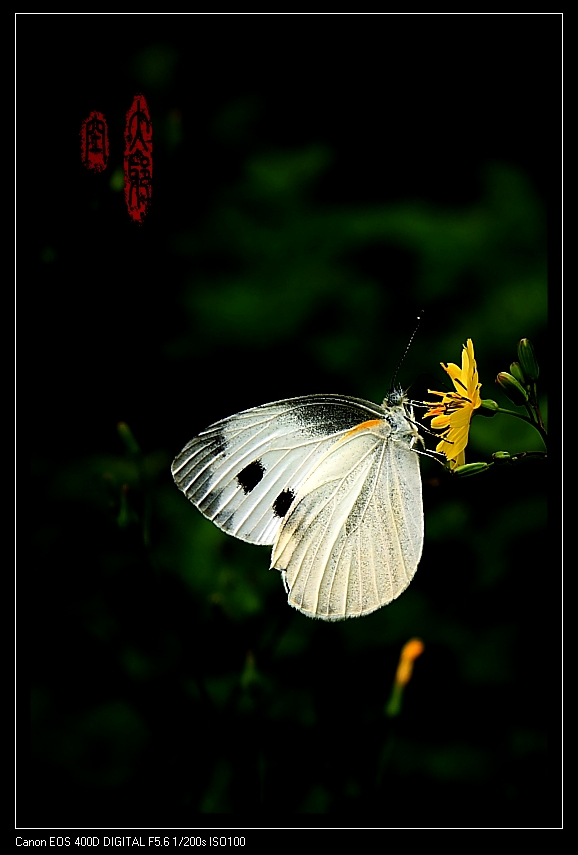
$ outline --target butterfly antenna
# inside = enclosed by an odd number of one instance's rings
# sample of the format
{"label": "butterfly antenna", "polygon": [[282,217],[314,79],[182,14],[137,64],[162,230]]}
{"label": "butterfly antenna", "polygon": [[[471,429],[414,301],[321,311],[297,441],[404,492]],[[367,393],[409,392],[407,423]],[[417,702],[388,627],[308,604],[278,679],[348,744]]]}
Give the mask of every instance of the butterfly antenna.
{"label": "butterfly antenna", "polygon": [[411,345],[419,327],[421,321],[424,313],[424,309],[422,309],[419,314],[417,318],[417,323],[405,349],[404,353],[400,359],[393,376],[391,386],[391,391],[393,392],[395,388],[395,382],[400,368]]}

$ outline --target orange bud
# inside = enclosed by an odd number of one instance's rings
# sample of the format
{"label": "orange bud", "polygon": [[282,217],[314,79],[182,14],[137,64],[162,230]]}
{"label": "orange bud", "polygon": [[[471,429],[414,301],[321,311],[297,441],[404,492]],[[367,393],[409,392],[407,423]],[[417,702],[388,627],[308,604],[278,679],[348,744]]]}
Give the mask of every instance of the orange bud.
{"label": "orange bud", "polygon": [[396,675],[395,681],[398,685],[403,686],[407,685],[412,675],[414,660],[423,652],[424,648],[423,642],[419,638],[414,638],[407,642],[404,646],[401,653]]}

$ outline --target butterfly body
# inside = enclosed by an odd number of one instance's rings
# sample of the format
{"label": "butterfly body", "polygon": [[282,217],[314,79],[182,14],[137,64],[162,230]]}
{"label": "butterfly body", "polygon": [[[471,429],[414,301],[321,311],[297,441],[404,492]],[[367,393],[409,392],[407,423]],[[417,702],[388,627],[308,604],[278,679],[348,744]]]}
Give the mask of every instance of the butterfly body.
{"label": "butterfly body", "polygon": [[392,392],[381,406],[360,399],[337,395],[315,395],[284,400],[249,409],[213,424],[188,443],[171,465],[177,486],[204,515],[229,534],[252,543],[273,545],[271,567],[280,570],[290,604],[309,616],[332,620],[368,614],[395,599],[409,584],[420,560],[423,543],[423,516],[418,454],[413,450],[418,438],[410,407],[401,392]]}

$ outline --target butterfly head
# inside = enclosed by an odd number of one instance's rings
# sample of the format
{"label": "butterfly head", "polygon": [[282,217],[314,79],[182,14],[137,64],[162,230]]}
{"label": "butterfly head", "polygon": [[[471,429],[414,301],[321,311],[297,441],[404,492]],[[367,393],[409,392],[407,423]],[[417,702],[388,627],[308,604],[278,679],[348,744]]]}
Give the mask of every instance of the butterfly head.
{"label": "butterfly head", "polygon": [[401,387],[392,387],[388,393],[383,403],[383,407],[398,407],[408,403],[409,400],[406,394]]}

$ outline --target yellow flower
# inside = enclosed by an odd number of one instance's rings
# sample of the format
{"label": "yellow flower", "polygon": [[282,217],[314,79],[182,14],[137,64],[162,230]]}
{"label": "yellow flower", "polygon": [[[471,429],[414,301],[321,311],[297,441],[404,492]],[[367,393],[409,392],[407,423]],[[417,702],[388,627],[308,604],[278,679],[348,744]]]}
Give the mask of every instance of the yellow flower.
{"label": "yellow flower", "polygon": [[439,392],[428,389],[428,393],[438,395],[443,399],[438,403],[428,402],[431,406],[424,416],[432,418],[431,427],[442,431],[442,439],[435,449],[446,456],[452,469],[465,464],[465,450],[468,440],[470,422],[475,409],[481,406],[480,389],[481,385],[478,381],[478,374],[475,360],[472,340],[468,339],[467,344],[463,346],[461,368],[453,363],[440,363],[452,379],[456,392]]}

